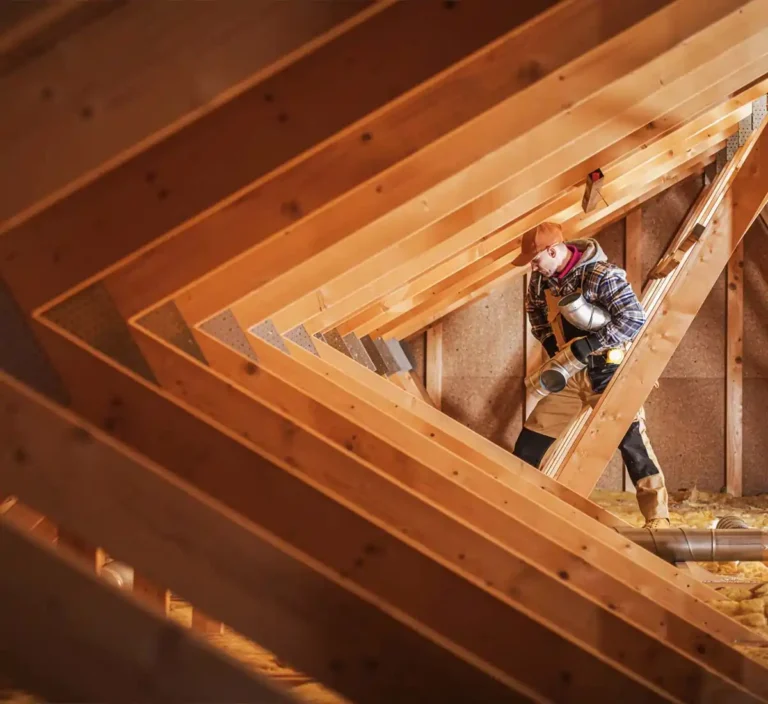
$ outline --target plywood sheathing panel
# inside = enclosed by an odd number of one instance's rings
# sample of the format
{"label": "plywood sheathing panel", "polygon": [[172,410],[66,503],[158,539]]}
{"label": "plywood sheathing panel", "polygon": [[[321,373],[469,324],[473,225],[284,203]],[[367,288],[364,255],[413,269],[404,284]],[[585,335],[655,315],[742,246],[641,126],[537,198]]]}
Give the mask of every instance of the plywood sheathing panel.
{"label": "plywood sheathing panel", "polygon": [[522,428],[523,382],[523,285],[521,278],[495,289],[490,296],[443,318],[443,393],[442,410],[477,432],[510,450]]}
{"label": "plywood sheathing panel", "polygon": [[248,341],[247,336],[242,329],[230,310],[226,310],[200,326],[202,330],[254,361],[258,361],[256,355]]}
{"label": "plywood sheathing panel", "polygon": [[426,368],[425,361],[426,339],[426,332],[422,332],[408,339],[407,341],[414,366],[414,371],[422,382],[424,384],[426,384]]}
{"label": "plywood sheathing panel", "polygon": [[766,458],[768,458],[768,432],[766,428],[766,408],[768,408],[768,378],[761,378],[753,377],[744,380],[743,391],[743,491],[745,496],[768,493],[768,473],[766,469]]}
{"label": "plywood sheathing panel", "polygon": [[652,393],[646,405],[648,435],[667,479],[668,486],[673,490],[696,487],[703,490],[717,492],[724,486],[725,420],[725,394],[723,378],[662,378],[659,388]]}
{"label": "plywood sheathing panel", "polygon": [[752,227],[745,237],[744,242],[744,360],[745,395],[748,384],[746,380],[757,379],[768,379],[768,305],[768,238],[758,223]]}

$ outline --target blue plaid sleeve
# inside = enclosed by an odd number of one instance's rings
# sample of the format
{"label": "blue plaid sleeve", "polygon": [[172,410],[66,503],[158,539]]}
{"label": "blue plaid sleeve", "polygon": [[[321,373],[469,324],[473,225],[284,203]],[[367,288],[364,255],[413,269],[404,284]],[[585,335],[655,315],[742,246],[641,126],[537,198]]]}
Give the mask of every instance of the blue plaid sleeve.
{"label": "blue plaid sleeve", "polygon": [[530,276],[528,289],[525,304],[525,309],[530,321],[532,335],[542,344],[549,337],[555,335],[548,318],[548,309],[545,296],[541,284],[541,276],[537,271]]}
{"label": "blue plaid sleeve", "polygon": [[628,281],[624,270],[616,266],[601,261],[590,269],[585,281],[585,289],[591,292],[587,299],[607,310],[612,320],[602,329],[591,334],[599,344],[598,352],[630,342],[638,335],[646,320],[646,313]]}

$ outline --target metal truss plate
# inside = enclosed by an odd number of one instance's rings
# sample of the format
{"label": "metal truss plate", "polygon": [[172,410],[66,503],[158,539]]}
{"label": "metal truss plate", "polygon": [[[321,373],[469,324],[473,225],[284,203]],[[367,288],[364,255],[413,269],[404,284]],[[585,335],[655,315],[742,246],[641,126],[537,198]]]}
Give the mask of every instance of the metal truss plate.
{"label": "metal truss plate", "polygon": [[395,362],[398,367],[398,371],[410,371],[414,368],[399,341],[391,337],[390,339],[386,340],[386,344]]}
{"label": "metal truss plate", "polygon": [[351,352],[339,332],[335,329],[325,332],[325,340],[328,345],[349,357],[352,357]]}
{"label": "metal truss plate", "polygon": [[255,336],[260,338],[289,355],[289,352],[282,337],[273,323],[268,319],[250,328],[249,332]]}
{"label": "metal truss plate", "polygon": [[763,95],[752,103],[752,124],[753,130],[759,126],[765,118],[768,111],[768,96]]}
{"label": "metal truss plate", "polygon": [[729,162],[734,156],[739,146],[739,133],[732,135],[728,138],[726,146],[726,158]]}
{"label": "metal truss plate", "polygon": [[198,344],[176,305],[172,300],[147,314],[139,320],[139,325],[174,345],[183,352],[203,363],[208,364]]}
{"label": "metal truss plate", "polygon": [[351,355],[354,360],[366,367],[372,371],[376,371],[376,367],[359,338],[353,333],[349,333],[343,336],[344,342],[349,350]]}
{"label": "metal truss plate", "polygon": [[126,323],[105,287],[99,282],[71,296],[50,310],[44,315],[53,322],[128,369],[155,383],[155,377],[130,333]]}
{"label": "metal truss plate", "polygon": [[727,161],[727,149],[725,148],[719,151],[716,156],[716,173],[720,173],[726,165]]}
{"label": "metal truss plate", "polygon": [[380,338],[373,339],[373,341],[381,356],[386,368],[387,375],[391,375],[400,371],[399,367],[392,354],[386,342]]}
{"label": "metal truss plate", "polygon": [[251,346],[246,335],[230,310],[226,311],[200,325],[200,329],[223,343],[233,349],[254,361],[258,361],[257,356]]}
{"label": "metal truss plate", "polygon": [[361,338],[361,342],[373,363],[376,373],[382,375],[387,375],[387,367],[378,348],[370,337],[367,335]]}
{"label": "metal truss plate", "polygon": [[303,325],[300,325],[285,333],[283,336],[316,356],[319,356],[318,352],[311,337],[310,336]]}
{"label": "metal truss plate", "polygon": [[751,114],[739,121],[739,146],[743,146],[745,144],[753,130],[753,116]]}

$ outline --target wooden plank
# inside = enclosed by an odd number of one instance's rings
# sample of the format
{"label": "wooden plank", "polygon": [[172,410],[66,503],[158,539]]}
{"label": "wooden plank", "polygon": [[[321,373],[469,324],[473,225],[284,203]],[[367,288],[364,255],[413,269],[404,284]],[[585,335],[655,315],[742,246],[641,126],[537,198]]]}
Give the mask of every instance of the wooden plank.
{"label": "wooden plank", "polygon": [[435,407],[440,410],[442,406],[443,355],[443,332],[442,323],[439,322],[429,328],[426,333],[425,352],[426,390]]}
{"label": "wooden plank", "polygon": [[[596,640],[592,628],[583,629],[584,621],[570,618],[570,614],[603,609],[599,619],[611,620],[607,607],[581,602],[579,607],[554,614],[550,598],[534,609],[510,596],[503,585],[516,571],[507,552],[436,504],[403,486],[401,477],[390,478],[387,473],[393,462],[376,462],[369,455],[364,458],[354,449],[366,440],[357,424],[348,422],[272,377],[273,387],[259,387],[259,395],[241,391],[224,377],[190,357],[178,355],[163,342],[137,328],[136,338],[161,385],[274,458],[290,455],[293,472],[381,526],[380,534],[370,539],[371,547],[358,558],[367,566],[372,561],[377,567],[352,569],[348,578],[375,593],[487,664],[508,681],[517,681],[547,697],[557,697],[560,683],[553,686],[550,667],[535,651],[525,657],[511,645],[515,639],[528,638],[557,653],[559,662],[570,663],[577,659],[593,674],[568,683],[569,696],[578,699],[593,691],[586,681],[599,681],[603,692],[624,686],[623,697],[657,697],[659,689],[679,695],[690,686],[670,670],[658,686],[648,670],[641,675],[613,657],[604,632]],[[560,604],[578,597],[557,576],[538,573],[542,583],[536,594],[553,589]],[[345,542],[360,540],[350,534],[354,527],[335,517],[335,524],[351,536],[344,541],[334,536],[335,545],[323,547],[327,555],[342,550]],[[312,404],[311,415],[297,417],[285,410],[292,400]],[[319,524],[307,526],[318,540],[331,541],[331,536],[322,536]],[[327,432],[341,424],[339,442],[327,441]],[[721,688],[720,678],[701,674],[712,688]],[[676,671],[687,667],[668,651],[663,657],[676,662]],[[535,580],[536,567],[530,566],[525,579]],[[466,609],[474,615],[471,624],[460,614]],[[624,639],[643,637],[629,629]],[[344,563],[327,563],[335,569],[344,569]],[[418,484],[432,479],[429,469]],[[281,415],[269,411],[279,402]],[[407,395],[388,381],[402,398]],[[279,476],[263,479],[278,484]],[[300,516],[317,515],[303,509]],[[438,604],[434,599],[436,592],[442,595]],[[472,561],[460,558],[471,554]]]}
{"label": "wooden plank", "polygon": [[[638,207],[627,214],[625,220],[625,228],[624,267],[627,274],[627,279],[636,295],[640,299],[643,290],[642,253],[643,238],[642,221],[642,210]],[[625,465],[623,465],[622,481],[623,489],[632,493],[637,493]]]}
{"label": "wooden plank", "polygon": [[[489,257],[490,262],[484,262],[484,267],[470,270],[466,278],[458,278],[438,294],[433,296],[398,318],[389,322],[380,329],[393,336],[408,337],[442,316],[473,299],[487,295],[489,290],[503,282],[522,275],[528,269],[524,267],[510,267],[510,263],[519,253],[520,238],[516,238]],[[584,218],[578,216],[563,223],[563,229],[566,239],[596,235],[603,227],[624,216],[627,211],[678,181],[700,170],[705,164],[714,159],[721,146],[717,144],[703,155],[684,164],[678,169],[657,179],[650,188],[644,188],[640,196],[630,193],[599,212],[597,217]]]}
{"label": "wooden plank", "polygon": [[[503,562],[505,571],[515,572],[518,557],[537,564],[554,577],[568,574],[567,584],[598,602],[698,659],[697,638],[687,625],[646,598],[657,593],[644,571],[630,560],[596,544],[593,538],[564,521],[561,530],[550,534],[550,526],[560,520],[555,516],[544,517],[544,509],[499,483],[488,474],[440,446],[408,424],[402,424],[384,407],[378,408],[375,397],[349,378],[336,382],[328,364],[316,359],[308,361],[302,351],[292,349],[291,357],[280,355],[258,342],[258,374],[248,374],[244,358],[217,341],[198,336],[212,366],[259,397],[279,397],[284,408],[297,418],[325,420],[318,429],[341,445],[350,445],[359,456],[378,462],[384,471],[479,529],[512,552],[507,557],[492,559],[476,575],[484,581],[499,584],[493,566]],[[559,610],[551,591],[527,570],[524,589],[516,582],[506,590],[533,609],[543,609],[552,619]],[[473,565],[460,558],[470,571],[477,570],[487,552],[453,544],[446,558],[455,560],[455,551],[462,549],[465,556],[474,555]],[[320,404],[302,399],[295,389],[277,388],[282,377],[321,401],[326,410],[315,408]],[[590,544],[592,555],[588,561],[582,559],[584,540]],[[690,613],[677,602],[676,612]],[[409,530],[409,534],[418,539],[418,531]],[[602,636],[608,639],[608,630],[602,630]],[[712,610],[698,607],[701,614]],[[730,673],[740,672],[737,666]]]}
{"label": "wooden plank", "polygon": [[[253,319],[261,319],[304,294],[308,294],[356,264],[376,254],[471,201],[514,175],[528,183],[518,191],[521,199],[532,188],[626,136],[756,59],[768,37],[747,37],[745,17],[762,11],[757,5],[745,6],[728,18],[704,30],[700,13],[688,18],[682,4],[674,4],[599,46],[590,34],[591,61],[575,60],[567,71],[550,74],[532,86],[502,102],[471,123],[472,129],[459,130],[417,154],[429,162],[416,169],[417,159],[409,160],[406,174],[392,168],[379,182],[383,193],[374,199],[367,190],[364,204],[346,206],[342,225],[337,207],[324,210],[321,218],[308,218],[261,246],[256,246],[213,275],[177,295],[176,302],[192,322],[204,318],[252,291],[260,291],[249,299]],[[371,222],[358,223],[371,203],[382,205],[390,192],[403,193],[405,180],[415,193]],[[728,42],[730,57],[718,56],[709,62],[703,48],[705,42],[711,48],[716,37],[732,37],[735,46]],[[577,82],[580,88],[566,111],[556,99],[564,89],[560,74]],[[623,72],[630,67],[616,57],[625,52],[627,40],[650,51],[633,56],[631,75]],[[684,35],[693,29],[692,21],[701,31],[685,42],[682,35],[671,46],[665,43],[670,38],[662,28],[674,25]],[[538,40],[546,43],[566,30],[568,41],[576,33],[560,26],[554,32],[541,21],[535,27],[550,34]],[[615,108],[606,123],[601,106],[610,101]],[[566,38],[561,36],[552,51],[563,52]],[[300,260],[295,255],[299,245],[286,244],[295,237],[303,248]],[[690,60],[698,66],[691,76],[683,68]],[[531,182],[533,172],[545,177]],[[752,16],[760,24],[768,18]],[[309,246],[314,232],[316,245]],[[570,2],[558,7],[574,7]]]}
{"label": "wooden plank", "polygon": [[192,612],[191,628],[196,631],[208,635],[219,635],[224,632],[223,625],[220,621],[210,618],[199,609],[195,607]]}
{"label": "wooden plank", "polygon": [[[698,157],[716,152],[727,137],[738,129],[738,113],[729,116],[725,132],[719,132],[720,125],[707,131],[703,140],[696,130],[688,139],[676,143],[662,140],[658,146],[670,147],[662,152],[665,158],[657,168],[641,170],[630,185],[612,191],[613,181],[609,185],[611,204],[595,215],[581,216],[578,204],[579,190],[571,189],[500,230],[470,249],[468,256],[464,252],[431,269],[406,287],[410,300],[400,300],[392,306],[392,310],[385,309],[374,315],[356,319],[354,330],[364,331],[386,329],[387,324],[419,303],[434,302],[442,290],[464,279],[465,275],[486,273],[490,263],[503,268],[512,258],[508,254],[517,249],[523,233],[544,221],[569,222],[568,228],[581,229],[594,226],[594,222],[604,222],[613,213],[619,210],[629,201],[649,190],[667,174],[685,166]],[[416,260],[426,266],[439,261],[452,237]],[[415,271],[410,261],[403,269],[407,271]],[[397,280],[397,274],[391,272],[389,278]],[[464,233],[456,236],[462,238]]]}
{"label": "wooden plank", "polygon": [[[520,186],[510,189],[506,183],[493,191],[474,201],[467,217],[470,226],[463,225],[457,216],[464,208],[451,214],[439,222],[416,233],[402,243],[401,254],[409,260],[393,270],[391,263],[386,266],[387,276],[377,276],[372,268],[366,279],[362,274],[373,261],[369,261],[322,287],[323,310],[313,309],[309,298],[301,298],[273,316],[279,326],[288,325],[291,319],[283,320],[284,316],[307,317],[306,324],[312,330],[326,328],[354,316],[354,320],[344,324],[345,331],[357,329],[372,316],[356,313],[368,303],[384,295],[379,313],[422,291],[427,290],[459,269],[492,252],[507,241],[504,226],[514,219],[517,208],[510,207],[520,191]],[[594,163],[599,163],[609,174],[611,181],[616,176],[633,175],[633,181],[625,187],[635,187],[639,177],[647,182],[646,174],[658,168],[659,155],[666,159],[681,152],[681,147],[687,140],[684,150],[705,138],[708,131],[738,125],[738,115],[756,97],[768,90],[764,81],[660,138],[656,132],[661,126],[656,123],[611,146],[585,163],[561,175],[537,194],[538,202],[529,202],[527,209],[534,209],[541,203],[540,222],[556,217],[559,210],[553,202],[559,187],[564,189],[563,208],[575,206],[579,196],[572,183]],[[481,201],[508,204],[487,216],[480,217],[478,211]],[[353,277],[354,272],[356,292],[334,303],[341,296],[339,286]],[[457,233],[446,240],[439,230],[450,221]],[[411,247],[418,241],[426,242],[430,248],[421,255]],[[647,162],[631,157],[638,154],[648,158]],[[695,115],[696,105],[690,104],[691,118]],[[405,289],[397,290],[398,285],[407,281]],[[527,210],[520,204],[520,215]],[[629,173],[622,173],[626,164]],[[450,254],[463,247],[458,254]]]}
{"label": "wooden plank", "polygon": [[[572,534],[572,524],[580,527],[598,541],[612,546],[620,553],[631,556],[633,560],[652,569],[656,573],[652,579],[668,581],[704,600],[717,598],[711,590],[701,589],[699,584],[686,579],[642,549],[619,539],[615,531],[595,526],[594,521],[613,527],[626,524],[612,514],[527,465],[497,445],[478,435],[451,418],[426,405],[413,402],[404,404],[402,397],[388,381],[374,375],[367,374],[330,348],[326,348],[324,359],[333,365],[334,370],[325,366],[318,370],[341,386],[348,385],[352,379],[361,386],[374,391],[378,398],[377,404],[382,405],[391,416],[438,443],[454,454],[472,463],[503,484],[568,521],[568,531]],[[743,631],[739,635],[733,634],[731,639],[743,639],[748,630],[726,618],[723,627],[727,630],[734,627]],[[303,359],[304,364],[311,366],[313,361],[297,352],[293,355]],[[258,345],[261,354],[266,356],[268,352],[263,345]]]}
{"label": "wooden plank", "polygon": [[133,592],[136,596],[139,599],[162,615],[167,616],[170,612],[170,607],[171,595],[169,590],[165,588],[159,587],[140,573],[134,573],[133,582]]}
{"label": "wooden plank", "polygon": [[[112,439],[103,432],[3,377],[0,433],[8,440],[0,446],[0,470],[4,482],[60,522],[66,522],[91,539],[103,541],[111,553],[182,595],[291,664],[355,702],[425,701],[437,693],[443,701],[464,702],[477,695],[488,701],[510,702],[529,701],[487,672],[465,652],[352,582],[347,571],[376,572],[375,561],[363,548],[377,538],[377,529],[360,518],[350,534],[343,520],[337,529],[328,512],[353,513],[299,482],[281,498],[254,485],[255,475],[268,474],[269,463],[175,404],[164,402],[164,395],[117,372],[109,362],[85,358],[95,381],[113,382],[104,401],[120,396],[122,414],[143,406],[145,413],[132,424],[146,449],[165,450],[171,459],[178,456],[174,435],[182,417],[189,418],[191,435],[185,439],[192,453],[181,452],[180,463],[193,487],[170,466],[167,470]],[[356,545],[343,568],[332,570],[298,546],[291,533],[303,524],[307,532],[339,531],[316,541],[341,558],[344,535]],[[266,516],[258,517],[262,493],[265,507],[284,522],[283,537],[264,528]],[[213,473],[203,451],[205,444],[222,465]],[[25,471],[19,471],[17,445],[25,447]],[[158,409],[164,410],[162,430],[150,420]],[[118,425],[123,436],[132,433],[125,414]],[[366,569],[354,568],[354,561],[364,554],[369,564]],[[99,501],[81,502],[84,490],[99,496]],[[314,495],[327,509],[306,504]],[[119,648],[120,641],[108,630],[110,645]],[[44,427],[48,443],[37,442]]]}
{"label": "wooden plank", "polygon": [[14,685],[52,701],[178,701],[221,702],[255,701],[272,703],[298,701],[239,663],[210,646],[189,636],[180,626],[152,614],[105,585],[97,577],[32,535],[16,527],[0,515],[0,562],[4,565],[0,581],[0,629],[11,638],[2,649],[2,668]]}
{"label": "wooden plank", "polygon": [[[165,138],[264,78],[302,53],[304,44],[325,41],[321,36],[361,13],[369,13],[370,1],[331,3],[286,3],[258,0],[221,6],[208,3],[132,3],[122,0],[109,2],[78,2],[72,18],[83,26],[63,42],[45,34],[33,41],[35,61],[19,65],[26,57],[23,49],[0,59],[0,94],[5,97],[0,127],[5,152],[0,173],[0,188],[4,194],[0,208],[2,227],[17,224]],[[156,173],[156,183],[138,187],[153,199],[160,189],[177,190],[170,170],[156,160],[143,173]],[[88,15],[101,16],[111,14],[90,27],[84,25]],[[69,1],[52,3],[62,12]],[[45,170],[31,167],[45,161]],[[140,45],[145,51],[131,50]]]}
{"label": "wooden plank", "polygon": [[744,255],[743,242],[739,242],[727,266],[727,295],[726,380],[726,469],[725,486],[728,493],[734,496],[741,496],[743,489],[742,462],[743,456],[743,370],[744,296],[743,277]]}
{"label": "wooden plank", "polygon": [[[591,491],[638,410],[643,404],[718,277],[722,272],[742,238],[768,200],[768,133],[758,128],[712,185],[710,193],[716,191],[720,182],[733,177],[731,186],[699,244],[679,266],[665,286],[660,284],[654,308],[640,336],[635,340],[619,370],[603,394],[583,432],[575,444],[558,478],[564,484],[585,495]],[[710,207],[712,199],[705,196],[701,202],[703,211]]]}
{"label": "wooden plank", "polygon": [[[271,70],[252,76],[245,90],[164,140],[152,146],[56,204],[5,233],[2,261],[13,252],[17,266],[44,266],[49,283],[16,290],[24,309],[31,310],[126,258],[142,256],[137,250],[163,239],[171,260],[148,254],[135,272],[138,278],[113,287],[117,301],[135,297],[139,306],[155,303],[161,291],[173,292],[189,277],[202,276],[215,264],[211,257],[223,262],[249,245],[253,228],[232,229],[208,254],[190,258],[193,234],[202,232],[192,226],[181,239],[174,236],[227,204],[243,201],[248,193],[261,200],[259,185],[275,182],[267,198],[275,207],[252,222],[273,232],[293,223],[299,213],[317,209],[343,191],[371,177],[390,160],[397,161],[410,152],[412,141],[363,140],[363,134],[378,134],[382,118],[364,118],[511,29],[551,1],[541,0],[523,5],[484,0],[459,4],[450,11],[441,3],[401,3],[388,0],[372,4],[364,2],[311,3],[275,3],[274,11],[292,17],[310,11],[321,18],[329,13],[359,13],[346,24],[280,60]],[[323,152],[322,178],[309,178],[314,189],[307,191],[306,162],[318,149]],[[122,212],[143,212],[143,228],[129,227]],[[338,168],[340,155],[367,162],[359,168]],[[269,177],[274,170],[293,164],[281,181]],[[396,44],[401,47],[395,60],[381,61]],[[347,98],[327,101],[329,86]],[[423,27],[430,27],[430,43],[423,42]],[[146,270],[149,264],[160,266],[161,275]],[[28,248],[31,233],[40,246]],[[165,270],[165,263],[175,260],[178,265]],[[442,123],[436,127],[440,135],[447,128]],[[189,169],[191,163],[204,165],[202,169]],[[269,47],[273,39],[255,44]]]}

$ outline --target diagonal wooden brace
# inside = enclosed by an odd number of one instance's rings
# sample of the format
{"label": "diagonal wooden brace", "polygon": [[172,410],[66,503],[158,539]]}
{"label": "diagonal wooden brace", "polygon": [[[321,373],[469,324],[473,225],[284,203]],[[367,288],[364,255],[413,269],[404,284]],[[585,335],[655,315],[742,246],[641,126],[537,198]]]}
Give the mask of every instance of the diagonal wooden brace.
{"label": "diagonal wooden brace", "polygon": [[746,232],[768,201],[768,134],[762,129],[753,134],[737,156],[734,171],[729,177],[725,171],[719,176],[729,178],[730,185],[704,235],[674,272],[662,296],[656,300],[651,297],[652,308],[646,324],[582,430],[571,446],[561,466],[558,480],[581,495],[587,496],[593,489],[623,436],[647,398],[684,336],[694,318]]}

